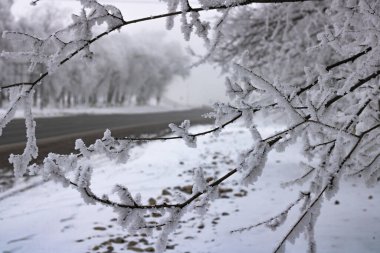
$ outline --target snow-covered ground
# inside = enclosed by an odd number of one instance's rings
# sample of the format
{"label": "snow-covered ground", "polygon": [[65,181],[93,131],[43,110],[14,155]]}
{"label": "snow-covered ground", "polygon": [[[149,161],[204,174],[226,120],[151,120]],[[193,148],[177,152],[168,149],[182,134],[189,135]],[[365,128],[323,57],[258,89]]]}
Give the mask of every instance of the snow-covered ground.
{"label": "snow-covered ground", "polygon": [[[115,223],[116,214],[110,208],[99,205],[85,205],[76,189],[65,188],[52,182],[47,182],[26,191],[17,191],[31,184],[38,184],[41,180],[36,178],[24,183],[20,181],[14,189],[0,194],[0,253],[66,253],[103,252],[152,252],[155,239],[141,235],[130,235]],[[271,252],[298,216],[299,206],[292,210],[286,223],[276,231],[261,227],[242,233],[230,234],[231,230],[255,224],[280,212],[292,201],[296,200],[302,187],[296,186],[284,189],[280,187],[280,183],[302,175],[297,166],[301,158],[298,145],[294,145],[284,153],[271,153],[265,170],[258,182],[248,188],[237,185],[238,175],[233,177],[221,186],[220,197],[213,202],[205,216],[194,213],[185,215],[182,225],[170,237],[168,252],[190,252],[194,253],[207,252],[222,253],[243,252],[252,253]],[[121,166],[109,161],[104,157],[95,157],[94,162],[97,166],[92,184],[94,190],[97,194],[110,193],[114,184],[124,184],[133,193],[141,192],[144,202],[161,202],[166,198],[170,200],[174,192],[179,190],[186,192],[191,186],[193,169],[201,166],[209,177],[216,178],[234,167],[238,153],[250,146],[250,134],[243,128],[235,125],[227,128],[218,137],[211,135],[199,138],[197,150],[189,148],[180,140],[161,142],[154,142],[135,147],[131,153],[131,158],[127,164]],[[360,183],[350,179],[341,185],[340,191],[330,202],[324,201],[321,215],[317,221],[316,236],[318,252],[328,253],[349,252],[380,252],[380,187],[368,189]],[[306,242],[302,235],[294,245],[287,243],[287,252],[306,252]],[[204,130],[207,126],[191,128],[192,133]],[[267,127],[264,131],[271,132],[273,128]],[[159,220],[160,216],[151,218]]]}
{"label": "snow-covered ground", "polygon": [[[81,114],[131,114],[152,113],[161,112],[176,111],[187,110],[193,108],[189,106],[175,104],[169,105],[156,105],[136,106],[114,107],[84,107],[62,108],[46,108],[42,109],[38,108],[32,108],[33,113],[34,117],[40,118],[43,117],[54,117],[74,115]],[[23,118],[24,114],[23,110],[17,110],[14,118]],[[0,115],[4,115],[6,109],[0,107]]]}

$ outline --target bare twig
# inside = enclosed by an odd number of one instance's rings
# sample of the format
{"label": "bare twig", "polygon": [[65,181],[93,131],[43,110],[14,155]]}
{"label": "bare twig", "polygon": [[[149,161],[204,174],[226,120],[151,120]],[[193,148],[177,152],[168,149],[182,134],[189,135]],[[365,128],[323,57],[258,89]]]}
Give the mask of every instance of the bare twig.
{"label": "bare twig", "polygon": [[[371,101],[371,99],[368,99],[358,111],[355,115],[357,116],[355,117],[359,117],[367,106],[368,106]],[[351,119],[349,123],[348,123],[344,129],[346,131],[348,131],[351,126],[355,121],[354,119]]]}
{"label": "bare twig", "polygon": [[290,185],[292,185],[303,180],[309,176],[313,172],[317,169],[316,168],[311,166],[307,166],[309,167],[309,170],[304,174],[302,176],[290,181],[281,183],[282,188],[283,187],[286,187]]}
{"label": "bare twig", "polygon": [[351,62],[351,63],[355,61],[355,60],[361,56],[365,55],[366,54],[372,50],[372,47],[368,47],[363,51],[348,58],[332,64],[326,67],[326,71],[328,71],[346,63]]}
{"label": "bare twig", "polygon": [[[202,136],[205,135],[218,131],[223,128],[239,119],[242,115],[242,114],[241,110],[237,115],[230,120],[218,127],[205,131],[194,134],[190,134],[189,136],[194,137]],[[121,140],[138,141],[148,141],[163,140],[167,140],[180,139],[183,137],[179,136],[175,136],[171,137],[162,137],[142,138],[131,138],[127,137],[123,138],[117,138],[117,140]]]}
{"label": "bare twig", "polygon": [[359,79],[357,83],[353,85],[350,89],[343,94],[341,95],[336,95],[334,96],[324,104],[324,107],[327,108],[331,106],[333,104],[338,101],[346,95],[351,93],[360,87],[364,84],[380,75],[380,70],[377,70],[377,71],[366,77],[362,79]]}
{"label": "bare twig", "polygon": [[273,221],[279,218],[284,215],[288,214],[290,210],[302,200],[302,199],[311,197],[310,196],[310,193],[305,193],[301,192],[299,198],[290,204],[289,204],[287,208],[277,215],[261,222],[257,223],[257,224],[242,228],[230,231],[230,233],[234,233],[248,231],[252,229],[263,225],[268,224]]}
{"label": "bare twig", "polygon": [[327,145],[333,143],[335,143],[336,139],[326,142],[321,143],[314,145],[311,146],[306,149],[306,151],[314,150],[315,148]]}
{"label": "bare twig", "polygon": [[380,158],[380,151],[368,164],[361,169],[353,173],[348,175],[349,176],[354,176],[359,175],[371,166],[376,162],[376,160]]}

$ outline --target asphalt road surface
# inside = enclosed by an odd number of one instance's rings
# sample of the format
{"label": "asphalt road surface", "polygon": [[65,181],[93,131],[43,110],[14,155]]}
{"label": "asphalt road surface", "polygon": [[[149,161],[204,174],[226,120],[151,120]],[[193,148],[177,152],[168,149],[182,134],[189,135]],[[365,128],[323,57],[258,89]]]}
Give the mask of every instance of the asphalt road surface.
{"label": "asphalt road surface", "polygon": [[[212,123],[209,119],[202,118],[201,115],[211,110],[207,108],[183,111],[157,113],[102,115],[82,115],[36,119],[37,124],[36,131],[37,142],[39,150],[39,157],[36,162],[40,162],[50,152],[68,154],[74,151],[74,144],[76,139],[82,138],[86,144],[91,144],[97,139],[102,137],[104,132],[107,128],[111,130],[113,136],[121,137],[126,136],[139,136],[143,134],[152,134],[159,135],[168,132],[168,123],[179,123],[186,119],[190,120],[192,125],[197,124]],[[10,165],[8,161],[9,153],[21,154],[25,146],[26,139],[25,130],[25,121],[22,119],[16,119],[7,125],[0,137],[0,170],[9,169]]]}

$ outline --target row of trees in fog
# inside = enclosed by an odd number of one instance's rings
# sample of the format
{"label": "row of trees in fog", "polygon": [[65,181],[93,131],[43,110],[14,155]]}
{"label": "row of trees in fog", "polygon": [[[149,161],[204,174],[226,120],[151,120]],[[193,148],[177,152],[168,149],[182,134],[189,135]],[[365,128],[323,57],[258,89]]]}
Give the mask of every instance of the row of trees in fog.
{"label": "row of trees in fog", "polygon": [[[43,108],[49,106],[58,107],[89,106],[142,105],[152,102],[159,104],[168,84],[176,77],[186,77],[189,71],[187,67],[188,60],[179,44],[167,40],[162,34],[152,33],[144,33],[144,39],[139,35],[115,34],[94,45],[95,50],[90,57],[96,61],[82,61],[79,57],[75,57],[74,62],[48,77],[34,94],[33,106]],[[0,3],[1,14],[0,19],[0,32],[12,30],[38,37],[48,37],[51,33],[64,25],[57,16],[65,16],[55,8],[37,9],[33,16],[25,17],[16,21],[10,11],[13,0],[7,0]],[[6,65],[3,57],[0,61],[2,68],[0,75],[0,83],[10,83],[29,82],[37,78],[39,74],[47,69],[43,64],[37,63],[32,68],[23,61],[14,60]],[[15,42],[11,45],[1,38],[0,43],[0,50],[12,50],[17,47],[29,48],[23,41]],[[8,96],[2,92],[0,103],[8,102]],[[150,36],[155,39],[148,39]]]}
{"label": "row of trees in fog", "polygon": [[[181,48],[175,43],[167,42],[162,38],[162,42],[155,46],[155,41],[151,40],[143,42],[137,38],[124,35],[114,35],[97,44],[92,57],[96,58],[96,61],[86,62],[76,59],[74,64],[64,66],[63,70],[55,73],[46,81],[50,84],[42,86],[37,95],[40,98],[36,100],[42,108],[48,105],[53,105],[59,107],[68,107],[80,105],[89,106],[98,106],[105,105],[109,106],[120,105],[143,105],[153,100],[158,104],[162,97],[166,87],[175,76],[185,77],[188,73],[186,66],[186,59],[185,55],[181,53]],[[151,51],[154,46],[157,50]]]}

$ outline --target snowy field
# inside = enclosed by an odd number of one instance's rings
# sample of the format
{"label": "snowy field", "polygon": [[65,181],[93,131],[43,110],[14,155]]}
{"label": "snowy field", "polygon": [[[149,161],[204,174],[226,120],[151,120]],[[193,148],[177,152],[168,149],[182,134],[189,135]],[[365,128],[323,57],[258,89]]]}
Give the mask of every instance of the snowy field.
{"label": "snowy field", "polygon": [[[68,253],[101,252],[153,252],[155,239],[144,235],[129,234],[116,224],[116,215],[111,208],[98,205],[85,205],[76,190],[50,182],[40,183],[40,179],[35,178],[26,182],[19,182],[13,190],[0,193],[0,253]],[[231,234],[231,230],[255,224],[281,212],[291,202],[297,199],[301,185],[283,189],[279,184],[303,175],[296,165],[302,160],[298,146],[294,145],[284,153],[271,152],[265,170],[258,182],[248,188],[236,185],[240,175],[235,175],[220,187],[219,198],[214,201],[205,215],[190,213],[185,216],[181,225],[170,237],[167,252],[259,253],[271,252],[287,231],[297,217],[300,205],[292,210],[286,223],[275,232],[265,227],[258,227],[247,232]],[[110,193],[115,183],[126,185],[132,193],[140,192],[145,203],[159,203],[173,198],[174,192],[179,191],[188,194],[191,187],[193,169],[201,166],[210,178],[215,178],[234,168],[238,153],[251,145],[249,133],[240,126],[229,126],[219,137],[212,135],[198,138],[198,149],[188,148],[183,141],[154,142],[135,147],[131,153],[131,158],[127,164],[120,166],[108,161],[105,157],[95,157],[94,162],[97,166],[92,184],[93,189],[98,195]],[[321,215],[318,220],[316,229],[317,251],[325,253],[351,253],[380,252],[380,187],[369,189],[365,188],[360,180],[349,179],[340,186],[340,192],[330,201],[324,201]],[[287,243],[286,252],[307,252],[305,239],[301,236],[294,245]],[[192,127],[191,132],[199,132],[211,126]],[[21,190],[31,184],[40,185],[26,191]],[[269,133],[275,129],[269,128],[262,129]],[[151,218],[160,221],[159,214]]]}

